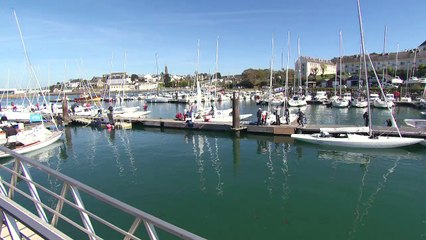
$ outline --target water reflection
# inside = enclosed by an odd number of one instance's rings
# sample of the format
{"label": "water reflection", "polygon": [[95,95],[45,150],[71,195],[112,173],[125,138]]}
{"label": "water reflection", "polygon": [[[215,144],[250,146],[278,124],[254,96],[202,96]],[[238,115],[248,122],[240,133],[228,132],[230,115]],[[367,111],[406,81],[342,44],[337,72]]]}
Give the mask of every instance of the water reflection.
{"label": "water reflection", "polygon": [[203,192],[207,190],[206,181],[206,174],[207,168],[206,164],[210,161],[212,169],[214,173],[217,178],[217,182],[215,185],[215,191],[218,196],[222,196],[224,192],[223,189],[224,184],[221,172],[222,168],[222,164],[220,158],[219,141],[217,137],[210,137],[203,135],[186,134],[184,138],[185,143],[192,145],[192,150],[197,168],[197,172],[199,176],[199,189]]}
{"label": "water reflection", "polygon": [[[283,200],[287,200],[291,191],[289,183],[290,172],[289,163],[289,154],[291,151],[291,144],[293,141],[290,137],[276,138],[272,137],[268,138],[263,137],[256,140],[257,144],[257,153],[262,156],[266,156],[265,162],[268,174],[265,180],[266,185],[266,189],[270,198],[273,198],[273,194],[275,189],[277,185],[280,185],[281,192],[281,197]],[[277,178],[277,172],[283,174],[283,178]],[[300,151],[300,157],[302,157],[302,153]],[[282,179],[282,183],[278,182]]]}
{"label": "water reflection", "polygon": [[216,138],[214,138],[214,146],[211,146],[208,140],[208,138],[206,138],[206,142],[208,151],[209,151],[210,157],[215,174],[216,173],[218,180],[216,187],[217,194],[220,196],[224,195],[223,194],[223,186],[224,184],[221,179],[221,167],[222,169],[221,162],[219,156],[218,139]]}
{"label": "water reflection", "polygon": [[290,150],[290,145],[289,143],[285,143],[283,144],[282,145],[282,153],[283,151],[282,166],[281,171],[283,172],[283,176],[282,193],[282,199],[285,200],[289,199],[289,196],[291,191],[288,180],[290,175],[289,172],[288,157]]}
{"label": "water reflection", "polygon": [[126,155],[129,161],[130,172],[131,172],[133,176],[136,176],[137,169],[135,165],[135,159],[131,149],[131,146],[129,138],[130,131],[128,130],[123,130],[118,133],[120,139]]}
{"label": "water reflection", "polygon": [[275,171],[272,158],[272,152],[273,154],[272,148],[272,144],[270,141],[267,146],[268,155],[268,159],[266,163],[266,165],[269,171],[269,175],[266,181],[267,183],[267,189],[270,197],[272,197],[273,189],[274,185],[273,183],[274,179]]}
{"label": "water reflection", "polygon": [[354,239],[357,232],[359,226],[363,226],[365,222],[365,219],[369,213],[370,208],[372,207],[379,193],[385,186],[391,174],[395,172],[400,160],[400,157],[398,157],[382,176],[381,180],[377,184],[376,189],[371,194],[364,198],[365,179],[368,171],[369,164],[366,164],[365,170],[363,176],[361,180],[361,184],[357,204],[355,208],[354,215],[355,216],[352,228],[348,233],[348,239]]}
{"label": "water reflection", "polygon": [[[204,160],[203,156],[204,152],[204,140],[203,136],[199,135],[198,134],[198,138],[196,138],[193,134],[192,138],[192,142],[193,152],[195,159],[197,167],[197,171],[199,175],[200,188],[201,192],[206,190],[205,184],[204,167]],[[198,141],[195,140],[199,139],[198,140]]]}

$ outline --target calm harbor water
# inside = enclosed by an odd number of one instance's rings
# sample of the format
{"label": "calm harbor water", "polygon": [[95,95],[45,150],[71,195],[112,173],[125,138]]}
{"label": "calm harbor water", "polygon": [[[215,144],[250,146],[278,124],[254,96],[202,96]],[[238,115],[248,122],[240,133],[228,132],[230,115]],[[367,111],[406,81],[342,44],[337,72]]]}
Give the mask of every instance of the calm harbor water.
{"label": "calm harbor water", "polygon": [[[33,153],[29,156],[63,173],[135,207],[208,239],[426,239],[426,209],[424,205],[426,198],[426,149],[422,146],[378,151],[330,148],[297,142],[288,137],[279,137],[255,135],[243,135],[238,139],[227,133],[192,131],[135,127],[131,130],[99,130],[86,127],[66,127],[64,139],[43,151]],[[355,109],[329,109],[322,106],[307,106],[306,112],[309,123],[362,125],[362,112]],[[177,111],[183,111],[184,106],[171,104],[150,104],[151,117],[172,118]],[[401,121],[408,117],[415,118],[419,110],[403,107],[396,109],[397,119]],[[242,104],[241,113],[255,113],[258,107],[253,104]],[[388,117],[383,110],[373,110],[379,115],[375,121],[383,123]],[[85,205],[97,205],[89,201]]]}

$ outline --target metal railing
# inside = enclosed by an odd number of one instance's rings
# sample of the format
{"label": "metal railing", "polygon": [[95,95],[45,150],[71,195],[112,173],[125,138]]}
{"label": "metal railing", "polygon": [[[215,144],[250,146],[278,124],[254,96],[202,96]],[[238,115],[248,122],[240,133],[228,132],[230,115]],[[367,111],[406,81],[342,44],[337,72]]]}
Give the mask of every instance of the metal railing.
{"label": "metal railing", "polygon": [[[19,239],[20,233],[14,220],[17,220],[43,237],[49,239],[53,237],[58,238],[74,238],[85,235],[90,239],[111,239],[112,235],[125,239],[144,239],[147,235],[151,240],[158,239],[157,229],[164,230],[160,233],[184,239],[205,239],[135,208],[101,192],[29,158],[14,152],[0,145],[0,150],[9,154],[14,157],[13,163],[0,165],[2,176],[0,180],[0,208],[2,215],[1,224],[5,219],[5,224],[8,228],[12,239]],[[125,220],[118,218],[107,220],[100,216],[103,212],[98,213],[92,212],[85,206],[80,191],[87,198],[93,199],[97,204],[89,204],[94,205],[102,204],[108,207],[103,211],[115,212],[126,215]],[[31,177],[31,173],[39,175],[43,175],[60,183],[60,192],[51,189],[41,181],[37,182]],[[33,214],[36,219],[29,219],[26,210],[31,208],[35,207]],[[66,224],[69,232],[77,235],[68,236],[61,231]],[[143,224],[145,229],[139,226]],[[127,228],[121,226],[127,224]]]}

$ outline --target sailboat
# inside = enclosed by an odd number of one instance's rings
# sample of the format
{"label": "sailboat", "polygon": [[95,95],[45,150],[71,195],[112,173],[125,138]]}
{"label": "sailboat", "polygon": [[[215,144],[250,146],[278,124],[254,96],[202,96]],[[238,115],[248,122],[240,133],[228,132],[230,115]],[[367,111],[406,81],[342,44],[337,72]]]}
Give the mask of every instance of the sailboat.
{"label": "sailboat", "polygon": [[369,103],[365,98],[363,95],[363,92],[361,84],[362,78],[361,80],[362,72],[362,62],[361,55],[363,54],[360,54],[359,70],[358,81],[358,89],[356,95],[356,96],[351,102],[351,107],[360,108],[366,108],[369,104]]}
{"label": "sailboat", "polygon": [[[287,59],[286,72],[286,76],[284,92],[284,112],[285,114],[285,110],[288,108],[287,103],[289,101],[288,98],[288,85],[289,71],[290,53],[290,32],[288,32],[287,52]],[[298,115],[294,113],[290,113],[290,110],[289,113],[288,119],[285,119],[286,117],[284,116],[284,120],[285,120],[287,124],[289,124],[295,121],[298,117]]]}
{"label": "sailboat", "polygon": [[[288,105],[291,107],[295,107],[306,106],[307,104],[306,100],[302,93],[299,91],[298,95],[297,93],[296,95],[296,90],[294,87],[294,94],[290,100],[289,98]],[[298,63],[298,70],[299,90],[302,90],[301,89],[301,66],[300,47],[300,38],[298,38]]]}
{"label": "sailboat", "polygon": [[342,55],[341,51],[342,47],[342,33],[340,30],[339,35],[339,81],[340,79],[339,86],[339,96],[336,97],[336,95],[332,100],[332,107],[343,108],[345,108],[349,106],[350,102],[350,95],[349,97],[349,101],[347,98],[343,98],[342,95],[342,74],[341,76],[342,70]]}
{"label": "sailboat", "polygon": [[[29,130],[24,130],[20,132],[15,131],[8,136],[0,140],[1,145],[21,154],[29,152],[40,149],[49,145],[57,141],[62,135],[64,131],[52,131],[48,129],[44,126],[42,121],[41,124],[33,127]],[[18,19],[15,11],[13,11],[19,32],[28,68],[31,74],[34,78],[41,89],[39,81],[29,57],[23,37]],[[7,157],[11,155],[0,150],[0,158]],[[50,116],[54,124],[56,129],[58,129],[52,112]],[[6,126],[2,128],[8,128],[14,131],[14,127],[6,125],[10,124],[5,122]],[[43,93],[44,102],[47,102]]]}
{"label": "sailboat", "polygon": [[[402,147],[417,144],[423,141],[422,139],[402,137],[393,115],[391,115],[393,124],[398,132],[399,137],[380,136],[374,136],[372,130],[371,108],[369,104],[368,109],[369,117],[368,126],[368,135],[359,135],[352,132],[341,132],[333,134],[324,131],[314,134],[292,134],[291,137],[297,140],[317,144],[338,147],[363,148],[379,149],[384,148],[389,148]],[[377,80],[378,77],[373,64],[368,54],[366,54],[362,21],[361,13],[360,0],[357,0],[358,15],[361,39],[362,53],[364,68],[367,69],[366,57],[368,56],[369,61],[376,78]],[[383,91],[380,81],[378,81],[381,91]],[[369,86],[366,84],[367,93],[369,93]],[[365,71],[365,79],[368,79]]]}
{"label": "sailboat", "polygon": [[[377,108],[381,108],[383,109],[390,108],[394,106],[394,102],[389,99],[387,95],[383,94],[382,95],[382,99],[380,98],[375,99],[373,102],[373,106]],[[397,77],[399,78],[396,74],[398,63],[398,59],[399,45],[397,45],[397,49],[395,67],[396,65],[395,72],[395,79],[392,80],[392,83]],[[386,40],[387,28],[385,27],[384,47],[383,54],[383,56],[386,52]],[[383,70],[383,80],[381,84],[385,83],[385,70]],[[381,80],[377,79],[378,82]]]}
{"label": "sailboat", "polygon": [[[210,111],[209,109],[204,110],[204,120],[211,122],[218,122],[223,123],[227,122],[230,123],[234,120],[232,115],[233,109],[231,108],[223,109],[219,109],[218,110],[213,100],[212,104],[211,102],[211,107]],[[214,78],[215,88],[215,94],[217,94],[216,86],[219,69],[218,65],[219,55],[219,37],[217,37],[216,42],[216,49],[215,70]],[[253,115],[251,114],[240,114],[240,118],[241,120],[249,118]],[[197,87],[197,97],[199,92],[201,96],[201,92],[202,91],[198,91],[198,84]],[[217,99],[216,95],[214,98]]]}

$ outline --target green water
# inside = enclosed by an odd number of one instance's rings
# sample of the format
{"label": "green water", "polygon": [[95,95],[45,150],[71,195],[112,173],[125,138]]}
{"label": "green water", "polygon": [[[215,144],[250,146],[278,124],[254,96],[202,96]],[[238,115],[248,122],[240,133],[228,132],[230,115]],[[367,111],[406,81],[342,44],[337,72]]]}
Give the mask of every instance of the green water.
{"label": "green water", "polygon": [[[323,148],[313,145],[294,142],[291,138],[253,135],[242,135],[239,139],[225,133],[139,128],[128,130],[102,131],[83,127],[71,127],[66,129],[64,140],[50,149],[30,155],[36,159],[42,159],[45,164],[94,188],[146,212],[208,239],[426,239],[426,159],[424,146],[379,151]],[[88,201],[86,206],[108,211],[94,201]],[[122,221],[130,225],[130,220],[123,217]],[[113,218],[118,218],[112,213],[106,213]],[[105,239],[116,239],[110,235]]]}

